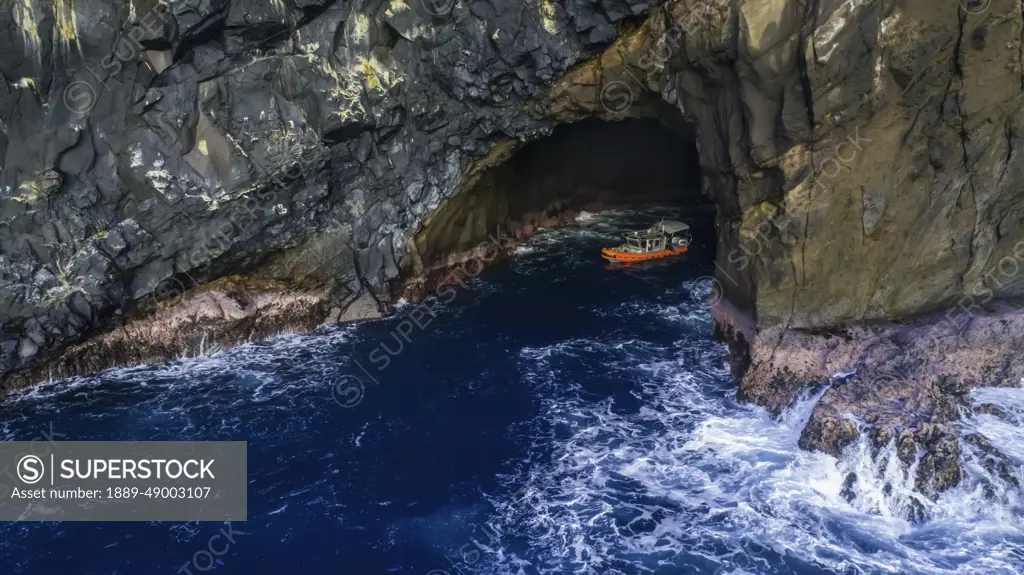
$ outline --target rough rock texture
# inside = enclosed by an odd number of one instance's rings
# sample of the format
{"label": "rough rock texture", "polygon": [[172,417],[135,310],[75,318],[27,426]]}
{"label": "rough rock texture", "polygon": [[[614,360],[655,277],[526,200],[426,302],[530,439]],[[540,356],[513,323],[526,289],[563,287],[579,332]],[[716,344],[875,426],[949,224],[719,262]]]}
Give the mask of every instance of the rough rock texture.
{"label": "rough rock texture", "polygon": [[[270,280],[257,281],[237,276],[228,276],[153,304],[147,313],[136,319],[119,317],[111,321],[111,329],[80,344],[72,345],[59,351],[51,361],[33,366],[8,378],[4,383],[6,388],[16,388],[29,382],[97,371],[112,365],[130,365],[147,362],[169,361],[185,355],[200,355],[247,341],[263,339],[283,331],[308,331],[326,322],[341,322],[374,317],[364,312],[361,316],[329,317],[325,308],[326,298],[322,288],[314,287],[304,290],[294,285]],[[359,310],[359,299],[348,310]]]}
{"label": "rough rock texture", "polygon": [[187,290],[233,273],[261,279],[320,283],[329,294],[327,304],[342,309],[366,292],[383,301],[407,260],[406,245],[422,219],[458,188],[474,160],[486,156],[497,142],[532,140],[549,133],[554,124],[543,108],[549,82],[615,38],[617,26],[640,18],[651,6],[644,0],[578,1],[567,11],[546,0],[538,4],[320,0],[119,2],[84,0],[6,0],[0,15],[0,158],[0,342],[0,370],[6,377],[52,359],[59,350],[112,327],[112,319],[146,313],[141,304],[183,285]]}
{"label": "rough rock texture", "polygon": [[[653,118],[696,141],[705,193],[717,203],[718,279],[730,310],[716,314],[717,332],[731,341],[744,396],[778,409],[811,379],[833,375],[804,365],[802,344],[816,357],[837,337],[850,342],[842,352],[857,370],[879,337],[894,349],[911,344],[893,333],[892,322],[958,310],[960,320],[990,315],[990,307],[1024,297],[1024,199],[1021,160],[1024,24],[1018,0],[539,0],[525,3],[502,0],[270,0],[167,1],[4,0],[0,31],[0,301],[0,372],[21,382],[67,348],[154,312],[144,304],[179,284],[191,289],[233,274],[282,283],[278,295],[316,285],[311,305],[333,319],[368,317],[385,310],[397,283],[424,272],[423,256],[438,261],[466,228],[449,224],[432,233],[431,220],[453,196],[470,206],[475,182],[561,122]],[[825,397],[805,436],[808,447],[834,449],[853,433],[839,413],[857,408],[837,390]],[[941,427],[963,386],[988,383],[993,373],[945,386],[930,377],[964,375],[953,365],[950,372],[911,371],[907,388],[935,390],[924,413],[938,413]],[[1020,366],[994,326],[985,338],[957,340],[959,346],[994,351],[983,359],[1010,381]],[[914,440],[933,446],[939,460],[926,466],[938,489],[955,481],[944,431],[917,426]],[[880,404],[906,398],[902,385],[878,387]],[[909,363],[936,360],[938,347],[908,354]],[[126,355],[110,351],[87,368],[124,361]]]}
{"label": "rough rock texture", "polygon": [[[762,404],[777,413],[804,392],[806,382],[826,382],[839,374],[822,395],[800,437],[800,447],[838,455],[865,431],[877,448],[896,440],[901,458],[908,466],[921,454],[916,480],[918,490],[931,497],[961,481],[960,450],[955,422],[971,410],[970,389],[978,386],[1018,386],[1024,379],[1024,315],[1012,308],[1006,308],[974,317],[961,330],[943,316],[870,326],[847,327],[816,334],[770,327],[759,332],[752,363],[741,384],[740,398]],[[1000,467],[996,473],[1007,475]]]}

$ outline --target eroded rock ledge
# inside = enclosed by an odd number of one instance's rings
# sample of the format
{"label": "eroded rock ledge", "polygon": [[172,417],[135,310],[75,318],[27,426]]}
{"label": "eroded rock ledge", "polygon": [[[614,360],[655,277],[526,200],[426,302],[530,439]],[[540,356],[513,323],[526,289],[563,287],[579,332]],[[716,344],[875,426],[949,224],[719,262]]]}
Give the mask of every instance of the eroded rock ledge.
{"label": "eroded rock ledge", "polygon": [[325,288],[235,276],[229,276],[191,290],[177,292],[131,318],[122,317],[110,320],[113,326],[102,334],[54,353],[45,362],[6,379],[0,391],[8,391],[40,381],[64,378],[91,373],[110,367],[165,362],[183,357],[213,353],[222,348],[287,332],[303,332],[311,330],[327,321],[338,321],[342,312],[338,307],[330,310],[328,292]]}

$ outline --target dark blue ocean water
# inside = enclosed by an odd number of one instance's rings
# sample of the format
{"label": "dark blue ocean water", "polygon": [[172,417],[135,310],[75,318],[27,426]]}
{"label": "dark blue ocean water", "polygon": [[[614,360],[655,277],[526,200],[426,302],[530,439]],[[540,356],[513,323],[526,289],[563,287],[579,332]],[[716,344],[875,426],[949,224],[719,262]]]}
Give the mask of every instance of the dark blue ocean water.
{"label": "dark blue ocean water", "polygon": [[[932,522],[915,526],[898,515],[906,472],[854,451],[841,460],[799,451],[795,444],[814,397],[775,422],[757,408],[736,404],[723,346],[713,341],[707,304],[713,247],[700,244],[683,259],[643,268],[605,270],[596,251],[614,242],[620,230],[652,222],[651,214],[601,214],[565,230],[543,231],[512,258],[461,287],[428,324],[397,340],[394,330],[416,306],[406,304],[394,318],[258,343],[170,364],[117,370],[44,386],[6,399],[0,407],[0,439],[18,441],[46,435],[62,440],[246,440],[249,446],[249,521],[242,523],[25,523],[0,525],[0,574],[368,574],[451,575],[487,574],[876,573],[1016,573],[1024,563],[1021,495],[1009,487],[996,504],[965,485],[934,504]],[[839,494],[849,470],[877,474],[877,491],[848,504]],[[383,344],[395,354],[382,372],[368,357]],[[364,385],[361,397],[339,393],[339,385]]]}

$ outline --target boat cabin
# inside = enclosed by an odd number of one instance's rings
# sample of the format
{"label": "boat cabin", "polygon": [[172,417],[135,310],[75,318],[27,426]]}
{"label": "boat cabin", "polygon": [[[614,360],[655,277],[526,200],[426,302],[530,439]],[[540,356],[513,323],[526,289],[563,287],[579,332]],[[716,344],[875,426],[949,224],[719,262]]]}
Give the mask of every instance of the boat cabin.
{"label": "boat cabin", "polygon": [[602,257],[613,262],[632,262],[672,256],[687,252],[690,241],[689,226],[681,222],[664,220],[659,223],[645,230],[633,231],[624,235],[625,243],[613,248],[602,248]]}
{"label": "boat cabin", "polygon": [[631,253],[649,253],[662,251],[668,249],[674,249],[688,245],[690,240],[689,235],[689,226],[685,223],[673,221],[663,221],[649,229],[631,232],[624,236],[625,243],[616,250]]}

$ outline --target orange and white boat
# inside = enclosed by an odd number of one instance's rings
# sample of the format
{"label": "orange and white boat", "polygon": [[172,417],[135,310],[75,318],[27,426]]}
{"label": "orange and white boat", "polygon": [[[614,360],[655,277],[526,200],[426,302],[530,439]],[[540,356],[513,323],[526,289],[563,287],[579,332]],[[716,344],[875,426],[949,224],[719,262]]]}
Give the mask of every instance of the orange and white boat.
{"label": "orange and white boat", "polygon": [[619,263],[629,263],[670,257],[680,255],[687,252],[690,244],[689,226],[681,221],[663,221],[645,230],[634,231],[624,235],[625,243],[613,248],[602,248],[602,257],[612,262]]}

